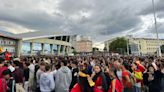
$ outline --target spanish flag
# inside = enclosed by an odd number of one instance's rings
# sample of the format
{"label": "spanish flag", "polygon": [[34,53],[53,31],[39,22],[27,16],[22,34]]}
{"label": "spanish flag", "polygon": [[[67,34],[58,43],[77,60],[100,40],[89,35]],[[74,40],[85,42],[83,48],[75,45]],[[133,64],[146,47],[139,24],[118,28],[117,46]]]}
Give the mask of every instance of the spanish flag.
{"label": "spanish flag", "polygon": [[3,48],[1,46],[0,48],[0,53],[4,52],[3,51]]}

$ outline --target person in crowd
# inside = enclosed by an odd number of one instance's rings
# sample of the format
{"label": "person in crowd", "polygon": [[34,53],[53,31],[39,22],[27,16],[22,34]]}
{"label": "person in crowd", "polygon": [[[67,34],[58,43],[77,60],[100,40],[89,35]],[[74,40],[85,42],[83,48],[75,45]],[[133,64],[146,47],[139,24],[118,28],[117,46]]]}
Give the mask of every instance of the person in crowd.
{"label": "person in crowd", "polygon": [[12,71],[12,75],[15,81],[16,85],[16,92],[25,92],[24,88],[23,87],[23,69],[22,69],[19,67],[20,63],[19,61],[15,60],[14,62],[13,60],[13,65],[15,69],[13,73]]}
{"label": "person in crowd", "polygon": [[4,67],[5,61],[5,59],[1,57],[0,58],[0,79],[2,76],[2,72],[7,69],[8,69],[5,65]]}
{"label": "person in crowd", "polygon": [[121,82],[117,76],[116,72],[117,72],[116,68],[112,66],[110,68],[109,66],[109,71],[108,72],[111,79],[110,87],[109,88],[108,92],[122,92],[123,91],[123,87]]}
{"label": "person in crowd", "polygon": [[[39,65],[39,60],[36,60],[35,64],[34,75],[34,85],[33,85],[35,92],[37,89],[37,76],[36,75],[38,70],[40,66]],[[39,87],[38,89],[40,89]]]}
{"label": "person in crowd", "polygon": [[0,92],[5,92],[10,91],[10,90],[7,85],[7,82],[10,78],[10,73],[11,73],[9,69],[4,70],[2,71],[2,75],[0,79]]}
{"label": "person in crowd", "polygon": [[71,64],[72,70],[72,81],[70,87],[70,89],[72,89],[74,85],[78,82],[78,73],[79,71],[78,66],[78,62],[77,61],[73,61]]}
{"label": "person in crowd", "polygon": [[118,59],[114,61],[113,63],[114,67],[118,70],[117,71],[116,73],[120,81],[122,81],[122,73],[121,64],[119,60]]}
{"label": "person in crowd", "polygon": [[141,92],[142,89],[141,89],[143,81],[143,73],[145,70],[144,66],[142,65],[141,65],[140,61],[136,60],[138,61],[132,63],[132,67],[131,67],[133,71],[133,76],[135,77],[136,81],[135,86],[134,84],[134,88],[135,92]]}
{"label": "person in crowd", "polygon": [[28,65],[29,67],[30,63],[26,61],[26,62],[23,63],[24,71],[24,86],[25,92],[29,92],[28,88],[29,90],[29,88],[28,84],[29,86],[28,82],[29,84],[29,70]]}
{"label": "person in crowd", "polygon": [[55,78],[55,85],[57,85],[55,88],[55,92],[69,92],[69,88],[72,80],[72,74],[71,70],[67,67],[67,61],[66,60],[62,60],[61,62],[61,66],[59,70],[57,72]]}
{"label": "person in crowd", "polygon": [[92,77],[92,78],[95,83],[94,88],[94,92],[107,92],[107,83],[105,75],[102,71],[101,66],[99,65],[95,65],[94,67],[94,71]]}
{"label": "person in crowd", "polygon": [[80,69],[79,73],[77,74],[79,74],[78,83],[74,84],[76,85],[71,89],[71,92],[94,92],[92,88],[95,84],[94,84],[92,80],[90,81],[89,82],[89,77],[91,80],[91,78],[88,72],[88,68],[87,70],[88,67],[86,63],[81,63],[79,67]]}
{"label": "person in crowd", "polygon": [[46,63],[42,62],[40,63],[40,67],[37,72],[36,75],[37,87],[36,85],[37,89],[36,87],[36,92],[40,92],[40,79],[41,73],[42,75],[45,71],[45,64]]}
{"label": "person in crowd", "polygon": [[[10,79],[7,80],[8,92],[15,92],[19,90],[19,92],[24,92],[21,85],[25,86],[30,79],[30,69],[32,74],[36,76],[32,79],[37,80],[37,86],[32,86],[28,92],[32,91],[33,92],[40,92],[40,88],[41,80],[44,86],[43,79],[48,78],[49,79],[48,75],[52,75],[56,86],[49,86],[41,90],[48,89],[52,89],[55,87],[55,91],[58,92],[107,92],[105,91],[111,92],[115,91],[119,92],[123,89],[123,92],[141,92],[141,87],[143,92],[151,92],[156,91],[163,92],[164,78],[164,57],[148,56],[141,56],[139,57],[127,55],[129,56],[120,55],[116,56],[106,55],[108,56],[100,55],[94,55],[82,56],[78,56],[21,56],[19,60],[19,58],[13,58],[9,61],[5,61],[4,59],[0,57],[0,79],[5,77],[2,74],[4,70],[9,69],[11,73]],[[46,64],[45,61],[49,64],[51,68],[49,70],[45,69]],[[104,78],[106,81],[107,89],[104,85]],[[31,60],[30,67],[28,66],[27,62],[30,62]],[[35,74],[34,71],[34,65],[36,65]],[[45,78],[40,79],[43,74]],[[46,81],[45,84],[52,85]],[[29,79],[28,76],[28,68],[29,70]],[[32,81],[29,86],[33,85]],[[105,78],[101,76],[105,74]],[[24,66],[20,65],[21,62]],[[54,92],[54,90],[51,90],[51,92]],[[34,88],[36,90],[31,90]],[[16,86],[16,89],[13,88]],[[27,89],[27,86],[24,88]],[[14,80],[16,83],[15,85]]]}
{"label": "person in crowd", "polygon": [[110,85],[111,81],[111,79],[109,75],[109,71],[108,64],[105,68],[104,72],[105,76],[107,83],[106,81],[107,84],[107,90],[109,90],[109,86],[108,85]]}
{"label": "person in crowd", "polygon": [[160,70],[154,70],[156,69],[152,66],[154,65],[150,65],[148,68],[147,74],[146,72],[143,77],[144,79],[144,83],[147,87],[148,85],[149,91],[150,92],[160,92],[162,88],[161,85],[162,74]]}
{"label": "person in crowd", "polygon": [[33,62],[34,62],[33,58],[30,62],[30,65],[28,66],[29,70],[29,90],[32,91],[33,90],[34,80],[34,74],[35,66]]}
{"label": "person in crowd", "polygon": [[133,88],[135,81],[136,83],[134,76],[132,76],[131,72],[128,70],[129,66],[128,62],[126,61],[124,61],[122,65],[122,83],[124,87],[124,90],[122,91],[127,92],[133,92],[134,91]]}
{"label": "person in crowd", "polygon": [[[54,90],[55,86],[55,82],[52,74],[51,73],[50,67],[51,69],[50,65],[46,65],[45,68],[45,72],[41,74],[40,79],[40,83],[39,81],[40,85],[40,91],[43,92],[52,92]],[[62,92],[61,90],[60,92]]]}

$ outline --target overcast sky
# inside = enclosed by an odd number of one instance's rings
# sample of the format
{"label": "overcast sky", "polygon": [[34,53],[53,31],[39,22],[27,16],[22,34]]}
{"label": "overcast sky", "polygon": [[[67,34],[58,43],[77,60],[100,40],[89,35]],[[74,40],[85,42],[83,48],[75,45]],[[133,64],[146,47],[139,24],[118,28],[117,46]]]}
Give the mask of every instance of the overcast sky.
{"label": "overcast sky", "polygon": [[[86,35],[91,36],[94,42],[102,42],[111,38],[118,36],[122,36],[131,34],[135,37],[156,37],[153,23],[152,0],[0,0],[0,29],[3,30],[15,33],[19,33],[33,31],[46,31],[44,32],[53,31],[59,31],[66,34],[75,34]],[[164,37],[164,0],[155,0],[155,4],[157,16],[158,28],[160,38]]]}

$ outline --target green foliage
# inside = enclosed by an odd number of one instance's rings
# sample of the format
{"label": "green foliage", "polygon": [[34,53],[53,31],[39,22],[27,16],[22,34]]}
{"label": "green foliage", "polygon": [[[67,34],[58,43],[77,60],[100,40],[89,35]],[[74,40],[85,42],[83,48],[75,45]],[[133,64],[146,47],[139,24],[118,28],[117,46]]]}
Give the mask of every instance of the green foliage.
{"label": "green foliage", "polygon": [[77,54],[77,51],[75,50],[74,49],[72,53],[75,55]]}
{"label": "green foliage", "polygon": [[164,53],[164,45],[162,45],[161,48],[161,52]]}
{"label": "green foliage", "polygon": [[124,54],[126,52],[127,46],[127,40],[123,37],[119,38],[119,36],[117,39],[111,42],[109,46],[110,50],[110,51],[119,52],[122,54]]}

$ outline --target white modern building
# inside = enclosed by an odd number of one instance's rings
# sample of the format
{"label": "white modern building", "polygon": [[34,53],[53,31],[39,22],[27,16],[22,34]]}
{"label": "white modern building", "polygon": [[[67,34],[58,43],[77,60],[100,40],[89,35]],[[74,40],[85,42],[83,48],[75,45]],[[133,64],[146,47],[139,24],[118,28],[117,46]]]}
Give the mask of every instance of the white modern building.
{"label": "white modern building", "polygon": [[[65,35],[58,33],[53,32],[49,32],[35,31],[37,32],[32,32],[20,34],[13,34],[12,37],[18,38],[14,40],[16,41],[15,43],[16,47],[14,48],[17,50],[14,50],[17,56],[24,55],[35,55],[39,54],[44,55],[67,55],[71,54],[73,50],[72,51],[74,41],[77,41],[73,39],[77,36],[75,35]],[[6,47],[5,45],[4,47]]]}

